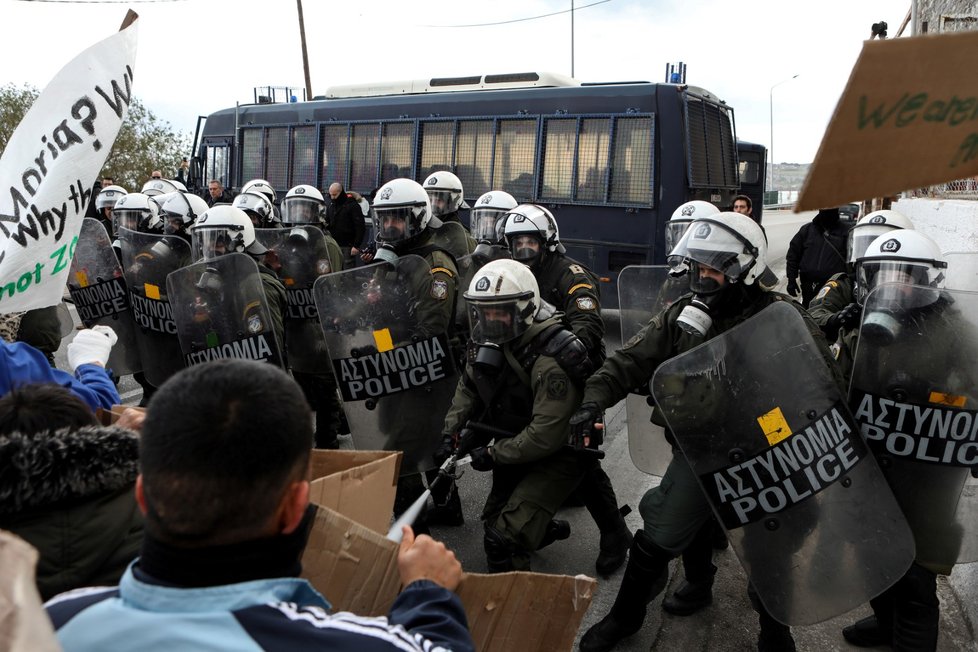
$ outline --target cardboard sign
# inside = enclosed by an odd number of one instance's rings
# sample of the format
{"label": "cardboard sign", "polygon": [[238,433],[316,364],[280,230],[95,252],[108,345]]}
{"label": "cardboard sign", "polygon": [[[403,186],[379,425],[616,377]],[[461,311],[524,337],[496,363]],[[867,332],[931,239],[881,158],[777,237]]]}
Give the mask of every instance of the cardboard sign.
{"label": "cardboard sign", "polygon": [[827,129],[796,206],[796,212],[834,206],[851,201],[891,195],[910,189],[978,175],[978,77],[964,72],[978,68],[978,30],[880,41],[867,41],[853,69],[847,85]]}
{"label": "cardboard sign", "polygon": [[0,158],[0,309],[3,313],[52,306],[60,302],[84,216],[91,199],[92,186],[108,156],[126,116],[131,99],[137,35],[136,15],[130,11],[121,31],[85,50],[66,65],[39,95],[10,138]]}

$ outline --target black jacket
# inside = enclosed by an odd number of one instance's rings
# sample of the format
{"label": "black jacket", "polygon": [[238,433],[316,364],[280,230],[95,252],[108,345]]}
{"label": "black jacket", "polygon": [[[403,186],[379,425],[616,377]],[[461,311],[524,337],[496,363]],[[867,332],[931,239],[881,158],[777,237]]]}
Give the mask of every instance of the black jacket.
{"label": "black jacket", "polygon": [[847,240],[849,228],[839,220],[839,214],[837,210],[821,210],[811,222],[802,226],[790,242],[786,257],[786,274],[789,279],[797,278],[799,274],[807,278],[826,280],[835,274],[846,271]]}
{"label": "black jacket", "polygon": [[348,248],[353,247],[361,248],[363,242],[365,227],[364,217],[360,205],[348,193],[343,192],[327,206],[326,215],[326,221],[329,232],[344,251],[344,255],[349,255]]}

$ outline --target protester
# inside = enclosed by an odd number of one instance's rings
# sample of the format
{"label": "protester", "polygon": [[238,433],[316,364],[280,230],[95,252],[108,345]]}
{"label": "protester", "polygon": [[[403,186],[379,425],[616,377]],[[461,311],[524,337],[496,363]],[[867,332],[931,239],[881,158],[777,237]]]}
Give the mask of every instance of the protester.
{"label": "protester", "polygon": [[397,561],[403,588],[386,618],[364,618],[349,613],[329,614],[330,604],[305,580],[299,578],[300,560],[316,510],[309,502],[309,465],[313,436],[311,414],[299,387],[282,371],[271,365],[229,358],[184,369],[165,383],[150,402],[140,441],[140,473],[136,482],[136,499],[147,521],[140,558],[127,570],[118,587],[65,594],[46,604],[64,650],[231,649],[433,650],[474,650],[460,600],[453,592],[461,578],[461,565],[444,545],[404,527]]}

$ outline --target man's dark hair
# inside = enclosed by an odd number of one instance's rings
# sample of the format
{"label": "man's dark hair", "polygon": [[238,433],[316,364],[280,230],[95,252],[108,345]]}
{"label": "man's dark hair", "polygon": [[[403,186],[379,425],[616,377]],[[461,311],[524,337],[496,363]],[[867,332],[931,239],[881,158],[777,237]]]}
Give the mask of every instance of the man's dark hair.
{"label": "man's dark hair", "polygon": [[172,376],[150,400],[140,439],[140,468],[147,507],[147,529],[163,542],[190,547],[240,542],[259,536],[276,510],[290,483],[305,479],[313,440],[311,412],[299,387],[286,373],[269,364],[237,359],[228,359],[193,366]]}
{"label": "man's dark hair", "polygon": [[16,432],[23,434],[32,434],[55,431],[64,428],[76,429],[88,426],[99,425],[90,407],[78,397],[65,388],[53,383],[36,383],[23,385],[12,389],[0,399],[0,434],[8,434]]}
{"label": "man's dark hair", "polygon": [[732,205],[738,201],[738,200],[742,200],[746,202],[748,209],[752,209],[752,202],[749,196],[741,194],[735,196],[733,200]]}

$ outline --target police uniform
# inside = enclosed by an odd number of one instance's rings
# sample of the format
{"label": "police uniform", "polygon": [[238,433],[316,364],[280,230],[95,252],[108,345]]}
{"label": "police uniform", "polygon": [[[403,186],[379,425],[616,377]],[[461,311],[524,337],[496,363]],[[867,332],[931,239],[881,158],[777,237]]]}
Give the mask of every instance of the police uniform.
{"label": "police uniform", "polygon": [[500,371],[488,377],[470,360],[447,415],[443,435],[458,433],[468,419],[474,419],[513,433],[509,438],[496,438],[491,447],[493,462],[493,483],[482,513],[488,564],[490,571],[529,570],[530,554],[541,546],[553,516],[588,471],[598,463],[596,458],[582,455],[568,447],[568,421],[579,403],[582,391],[580,386],[555,358],[545,352],[544,338],[564,329],[556,316],[534,323],[518,338],[501,346],[506,359]]}
{"label": "police uniform", "polygon": [[809,311],[812,318],[830,340],[835,340],[832,348],[843,373],[847,378],[852,367],[855,350],[855,341],[859,328],[846,330],[839,329],[835,339],[830,331],[829,321],[834,315],[855,301],[854,293],[855,289],[851,276],[845,273],[840,273],[832,276],[811,300]]}

